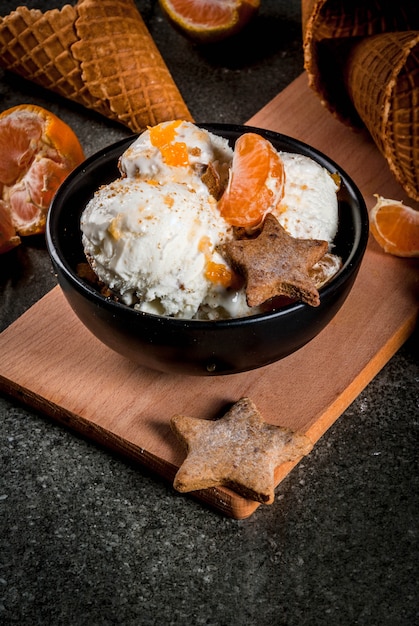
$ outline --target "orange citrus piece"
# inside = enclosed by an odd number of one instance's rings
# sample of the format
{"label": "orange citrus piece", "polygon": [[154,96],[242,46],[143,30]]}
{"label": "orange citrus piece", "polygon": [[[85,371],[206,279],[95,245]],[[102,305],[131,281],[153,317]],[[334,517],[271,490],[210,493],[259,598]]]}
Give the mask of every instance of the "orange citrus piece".
{"label": "orange citrus piece", "polygon": [[10,217],[9,212],[4,202],[0,199],[0,254],[7,252],[13,248],[20,244],[21,241],[19,236],[17,234],[13,224]]}
{"label": "orange citrus piece", "polygon": [[419,257],[419,211],[415,210],[399,201],[384,198],[377,195],[377,202],[371,211],[370,216],[370,228],[371,232],[378,243],[387,253],[402,257]]}
{"label": "orange citrus piece", "polygon": [[42,234],[45,230],[46,216],[51,200],[60,185],[71,171],[84,160],[84,153],[76,135],[66,123],[52,113],[36,105],[22,104],[0,113],[0,200],[3,204],[3,210],[7,210],[15,231],[19,235]]}
{"label": "orange citrus piece", "polygon": [[260,5],[260,0],[159,0],[162,11],[174,27],[187,37],[202,43],[210,43],[222,40],[240,31],[256,13]]}
{"label": "orange citrus piece", "polygon": [[176,130],[182,122],[181,120],[175,120],[168,124],[164,125],[159,124],[153,127],[149,128],[150,143],[159,149],[163,160],[168,166],[187,166],[189,163],[188,153],[186,143],[181,141],[175,142]]}
{"label": "orange citrus piece", "polygon": [[236,142],[227,186],[219,202],[219,209],[221,214],[228,223],[234,226],[246,228],[253,228],[260,224],[268,212],[273,210],[276,205],[281,201],[284,191],[285,174],[282,159],[269,141],[256,133],[245,133],[239,137]]}

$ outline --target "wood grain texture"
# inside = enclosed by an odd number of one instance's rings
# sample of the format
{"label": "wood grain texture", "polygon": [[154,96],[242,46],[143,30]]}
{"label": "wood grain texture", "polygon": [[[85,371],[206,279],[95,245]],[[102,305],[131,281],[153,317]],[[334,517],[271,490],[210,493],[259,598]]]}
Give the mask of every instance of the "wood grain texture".
{"label": "wood grain texture", "polygon": [[[185,453],[169,428],[169,419],[175,412],[205,418],[213,418],[228,404],[246,395],[251,398],[267,421],[306,432],[314,442],[319,439],[405,341],[415,326],[419,305],[419,274],[417,261],[398,259],[385,254],[371,239],[361,269],[351,294],[332,322],[308,345],[280,362],[252,372],[215,378],[177,376],[148,370],[132,364],[97,341],[73,314],[60,289],[56,287],[0,335],[0,389],[81,434],[146,466],[171,482]],[[392,177],[383,159],[367,135],[351,131],[331,116],[308,89],[306,77],[302,75],[250,120],[249,124],[273,130],[296,137],[323,151],[340,164],[359,186],[369,207],[374,203],[373,193],[407,200],[399,186]],[[226,515],[239,519],[250,516],[259,505],[243,498],[226,489],[211,489],[192,495]],[[280,482],[296,463],[288,463],[276,469],[276,484]]]}

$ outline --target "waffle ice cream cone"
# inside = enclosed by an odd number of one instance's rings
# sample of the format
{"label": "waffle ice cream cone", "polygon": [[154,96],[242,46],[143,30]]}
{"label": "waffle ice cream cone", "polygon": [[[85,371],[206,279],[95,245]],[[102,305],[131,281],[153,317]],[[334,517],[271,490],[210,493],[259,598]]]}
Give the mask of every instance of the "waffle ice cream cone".
{"label": "waffle ice cream cone", "polygon": [[67,5],[60,10],[53,9],[44,13],[36,9],[29,10],[26,6],[22,6],[5,17],[0,19],[0,65],[5,68],[15,73],[63,96],[87,106],[92,105],[92,99],[82,81],[80,63],[73,58],[71,51],[71,47],[77,40],[75,25],[77,14],[74,7]]}
{"label": "waffle ice cream cone", "polygon": [[79,17],[76,22],[76,28],[79,40],[72,46],[73,55],[81,63],[83,82],[88,86],[90,94],[102,102],[107,102],[116,119],[136,131],[144,129],[148,125],[154,125],[160,122],[178,118],[192,120],[191,116],[172,78],[166,65],[133,2],[129,0],[82,0],[77,4]]}
{"label": "waffle ice cream cone", "polygon": [[414,200],[419,201],[419,31],[408,31],[404,32],[386,33],[363,39],[353,47],[347,61],[345,72],[345,77],[347,92],[357,112],[384,156],[397,180]]}
{"label": "waffle ice cream cone", "polygon": [[80,0],[75,6],[66,5],[61,9],[52,9],[45,12],[19,7],[8,15],[0,19],[0,66],[99,113],[128,127],[135,132],[139,132],[149,125],[176,118],[192,120],[191,115],[168,69],[132,0]]}
{"label": "waffle ice cream cone", "polygon": [[380,150],[386,158],[392,172],[410,197],[419,200],[419,153],[418,114],[418,59],[416,38],[419,32],[419,3],[414,1],[393,3],[382,0],[302,0],[304,62],[310,85],[319,97],[322,103],[335,117],[354,127],[366,126]]}
{"label": "waffle ice cream cone", "polygon": [[359,39],[387,32],[414,30],[419,29],[419,2],[388,2],[384,0],[302,0],[302,13],[304,62],[310,85],[319,96],[326,107],[339,119],[354,126],[363,124],[347,95],[343,74],[343,69],[351,49]]}

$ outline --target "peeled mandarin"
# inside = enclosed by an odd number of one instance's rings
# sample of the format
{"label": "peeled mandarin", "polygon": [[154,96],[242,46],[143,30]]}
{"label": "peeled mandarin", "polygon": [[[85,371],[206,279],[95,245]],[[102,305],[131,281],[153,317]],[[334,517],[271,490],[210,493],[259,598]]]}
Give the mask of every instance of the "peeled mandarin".
{"label": "peeled mandarin", "polygon": [[0,200],[3,204],[3,210],[7,212],[15,231],[15,235],[30,235],[44,233],[48,208],[58,188],[70,172],[85,159],[83,150],[76,135],[67,124],[51,112],[32,104],[22,104],[0,113]]}

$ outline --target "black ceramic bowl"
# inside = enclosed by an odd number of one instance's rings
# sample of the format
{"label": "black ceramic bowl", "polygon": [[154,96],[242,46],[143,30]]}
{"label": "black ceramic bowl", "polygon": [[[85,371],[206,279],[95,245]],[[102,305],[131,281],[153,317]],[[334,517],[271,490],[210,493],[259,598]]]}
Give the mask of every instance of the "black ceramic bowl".
{"label": "black ceramic bowl", "polygon": [[81,213],[96,189],[118,177],[117,161],[119,157],[135,138],[127,138],[105,149],[88,159],[69,176],[57,192],[50,209],[46,229],[47,246],[62,289],[73,310],[87,328],[103,343],[134,362],[161,371],[197,375],[219,375],[237,373],[267,365],[285,357],[303,346],[317,335],[331,320],[344,302],[352,287],[365,251],[368,235],[368,215],[364,201],[357,187],[340,167],[309,146],[284,135],[248,127],[215,124],[201,126],[228,139],[232,144],[244,132],[257,132],[267,138],[277,149],[309,156],[332,173],[338,172],[342,182],[339,194],[339,225],[334,251],[343,258],[343,267],[330,283],[320,290],[320,306],[314,307],[301,303],[289,305],[267,313],[237,319],[213,321],[182,320],[139,312],[105,297],[77,275],[76,265],[84,260],[79,222]]}

